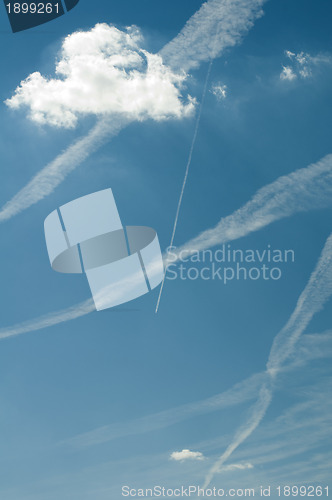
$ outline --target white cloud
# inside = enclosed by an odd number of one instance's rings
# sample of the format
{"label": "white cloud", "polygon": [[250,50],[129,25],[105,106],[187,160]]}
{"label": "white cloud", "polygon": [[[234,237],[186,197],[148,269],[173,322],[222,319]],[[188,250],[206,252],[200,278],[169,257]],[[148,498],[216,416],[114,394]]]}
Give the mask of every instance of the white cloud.
{"label": "white cloud", "polygon": [[[40,123],[51,123],[58,126],[73,127],[79,116],[94,113],[100,116],[96,126],[84,137],[77,141],[48,165],[0,209],[0,222],[7,220],[29,207],[51,193],[73,169],[79,165],[110,136],[115,134],[130,121],[153,115],[154,119],[171,116],[182,116],[191,112],[195,102],[188,96],[187,103],[181,103],[180,89],[185,77],[183,70],[198,66],[200,62],[217,57],[225,47],[234,45],[253,24],[254,20],[262,14],[260,7],[265,0],[239,0],[237,4],[230,4],[225,0],[208,0],[188,21],[182,31],[160,53],[171,66],[180,64],[180,74],[175,74],[163,65],[159,55],[148,54],[138,48],[141,36],[137,28],[131,28],[124,32],[101,23],[88,32],[78,32],[68,36],[63,45],[62,57],[57,66],[58,78],[46,79],[38,72],[31,74],[16,90],[14,96],[5,103],[12,108],[29,107],[31,118]],[[124,98],[120,83],[125,83],[126,92],[138,93],[135,84],[140,82],[140,90],[146,90],[135,103]],[[113,112],[111,123],[105,122],[104,114],[109,115]],[[84,100],[89,89],[97,91]],[[149,101],[154,100],[154,107],[150,108]],[[144,105],[149,107],[144,116]],[[106,68],[106,77],[101,71]],[[210,37],[214,31],[216,36]]]}
{"label": "white cloud", "polygon": [[187,449],[184,449],[180,452],[173,452],[170,456],[171,459],[176,461],[195,460],[203,460],[205,459],[204,455],[200,452],[194,452]]}
{"label": "white cloud", "polygon": [[280,75],[280,79],[282,80],[286,80],[291,81],[297,78],[297,76],[294,72],[290,66],[283,66],[283,69]]}
{"label": "white cloud", "polygon": [[314,68],[319,66],[323,64],[332,64],[332,58],[327,55],[319,54],[315,56],[311,56],[310,54],[303,52],[303,51],[297,54],[292,52],[288,50],[285,50],[285,55],[291,61],[287,66],[283,66],[283,68],[280,74],[280,79],[284,81],[292,81],[298,78],[302,79],[306,79],[312,76]]}
{"label": "white cloud", "polygon": [[219,470],[219,472],[230,472],[240,470],[245,470],[252,469],[254,468],[253,464],[249,463],[243,463],[245,464],[238,463],[240,464],[231,464],[224,466],[222,466]]}
{"label": "white cloud", "polygon": [[213,85],[211,91],[210,91],[217,99],[218,100],[222,100],[226,98],[227,96],[227,86],[220,83],[218,83]]}
{"label": "white cloud", "polygon": [[25,79],[16,90],[14,95],[4,102],[13,109],[28,106],[30,118],[38,123],[70,128],[74,127],[81,116],[90,115],[104,116],[109,115],[135,120],[153,119],[162,120],[173,117],[180,118],[191,113],[194,108],[194,100],[189,96],[183,101],[180,91],[187,76],[183,71],[176,73],[164,64],[160,55],[152,54],[141,48],[142,36],[138,28],[130,27],[123,31],[104,23],[97,25],[89,31],[78,31],[66,37],[63,42],[60,58],[56,64],[56,78],[43,77],[39,72],[34,72]]}

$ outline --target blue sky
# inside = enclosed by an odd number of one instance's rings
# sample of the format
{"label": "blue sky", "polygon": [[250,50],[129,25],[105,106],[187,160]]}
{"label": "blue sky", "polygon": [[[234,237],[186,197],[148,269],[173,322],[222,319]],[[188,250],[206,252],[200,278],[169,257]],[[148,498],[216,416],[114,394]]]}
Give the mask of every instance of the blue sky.
{"label": "blue sky", "polygon": [[[56,78],[54,71],[64,37],[81,30],[92,33],[96,23],[106,23],[123,32],[127,26],[136,25],[144,36],[140,46],[154,55],[175,37],[176,50],[163,55],[169,78],[185,69],[188,75],[180,90],[172,111],[166,95],[162,116],[151,115],[158,90],[142,114],[136,116],[124,94],[125,117],[112,105],[112,93],[106,103],[108,121],[123,127],[118,134],[105,132],[105,139],[48,195],[25,209],[22,199],[7,218],[0,209],[2,307],[0,337],[5,337],[15,324],[24,333],[0,340],[1,462],[0,497],[7,500],[106,499],[121,498],[121,487],[150,488],[157,484],[168,488],[207,484],[221,488],[254,488],[271,485],[274,499],[278,484],[331,486],[331,376],[330,357],[332,350],[331,309],[331,241],[324,246],[330,234],[331,164],[330,152],[332,56],[329,2],[271,0],[262,6],[264,12],[247,32],[239,28],[240,39],[233,47],[226,44],[223,29],[226,15],[210,22],[221,31],[209,52],[203,44],[210,42],[209,30],[193,41],[194,50],[190,57],[177,37],[188,20],[203,6],[201,0],[159,2],[124,0],[119,3],[82,1],[64,17],[28,31],[11,34],[4,8],[0,18],[2,43],[1,113],[1,206],[5,207],[36,174],[101,122],[97,91],[93,114],[83,106],[77,111],[60,100],[60,121],[64,109],[74,113],[78,121],[71,128],[65,123],[53,123],[46,79]],[[212,65],[174,244],[185,249],[195,248],[191,241],[204,231],[221,223],[213,251],[229,243],[232,249],[262,251],[267,248],[295,251],[295,262],[280,263],[281,280],[196,280],[166,279],[158,314],[155,310],[159,290],[117,308],[91,314],[36,330],[39,318],[77,305],[91,297],[85,276],[57,274],[50,268],[43,231],[44,218],[58,206],[79,197],[111,186],[123,223],[155,227],[164,252],[169,245],[175,214],[211,56]],[[45,80],[31,98],[26,91],[15,110],[8,104],[20,82],[38,70]],[[44,97],[43,122],[28,117],[37,96]],[[187,95],[196,99],[195,109],[186,113],[184,108],[192,102]],[[256,2],[242,0],[239,4],[250,11]],[[172,459],[172,453],[184,451],[180,460]],[[217,9],[224,2],[215,0],[208,3]],[[203,248],[212,247],[203,233]],[[114,93],[122,82],[112,81]],[[259,190],[267,186],[263,202]]]}

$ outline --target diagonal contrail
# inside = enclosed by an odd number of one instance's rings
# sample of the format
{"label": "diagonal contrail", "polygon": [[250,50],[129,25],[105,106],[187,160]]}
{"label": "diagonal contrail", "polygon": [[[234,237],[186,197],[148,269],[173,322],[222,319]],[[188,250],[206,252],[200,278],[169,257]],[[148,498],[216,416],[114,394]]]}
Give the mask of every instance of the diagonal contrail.
{"label": "diagonal contrail", "polygon": [[[174,240],[179,218],[180,211],[190,169],[194,148],[197,138],[199,126],[201,119],[202,112],[204,104],[209,80],[213,62],[212,59],[209,64],[207,75],[205,81],[199,112],[197,118],[193,137],[186,166],[184,178],[177,207],[171,239],[170,243],[170,247],[173,247]],[[166,277],[166,272],[165,272],[160,289],[155,312],[157,313],[159,308]]]}
{"label": "diagonal contrail", "polygon": [[11,218],[35,204],[53,192],[56,187],[79,165],[111,137],[116,135],[128,123],[123,119],[114,120],[100,119],[96,124],[89,132],[86,136],[77,140],[32,178],[30,182],[23,188],[10,200],[4,205],[0,211],[0,222],[3,222]]}
{"label": "diagonal contrail", "polygon": [[[205,231],[185,244],[175,252],[172,260],[167,252],[163,257],[165,267],[197,251],[203,251],[225,241],[233,241],[283,218],[289,217],[299,212],[331,206],[332,200],[332,155],[328,155],[320,161],[305,168],[296,171],[286,176],[282,176],[272,183],[260,189],[247,204],[221,220],[215,227]],[[26,333],[68,320],[75,319],[74,309],[81,311],[81,304],[68,310],[49,314],[53,321],[50,325],[45,321],[48,316],[44,317],[45,322],[44,326],[39,326],[41,320],[37,319],[0,330],[0,339],[11,336],[8,332],[13,332]],[[72,311],[73,316],[61,316],[68,311]],[[58,317],[57,323],[53,322]]]}
{"label": "diagonal contrail", "polygon": [[231,443],[215,463],[206,476],[204,484],[204,489],[208,486],[222,465],[231,455],[255,430],[263,419],[272,400],[273,392],[273,384],[283,364],[293,352],[296,344],[315,314],[321,310],[332,295],[332,234],[328,237],[317,264],[306,286],[300,296],[295,309],[288,321],[281,331],[276,335],[271,349],[266,367],[266,380],[262,385],[258,399],[251,409],[251,415],[244,425],[240,427]]}

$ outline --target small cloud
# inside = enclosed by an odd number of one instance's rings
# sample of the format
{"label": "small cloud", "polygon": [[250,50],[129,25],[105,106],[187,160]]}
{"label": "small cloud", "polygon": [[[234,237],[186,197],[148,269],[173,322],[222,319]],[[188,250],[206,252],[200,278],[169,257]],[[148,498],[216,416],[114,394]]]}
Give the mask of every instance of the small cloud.
{"label": "small cloud", "polygon": [[143,38],[139,29],[134,26],[121,30],[105,23],[95,25],[90,31],[77,31],[64,38],[60,55],[56,65],[54,78],[45,77],[39,72],[32,73],[17,87],[13,96],[5,101],[6,105],[13,109],[28,107],[30,119],[40,124],[48,124],[59,127],[74,128],[80,118],[88,115],[123,117],[130,120],[143,120],[149,118],[159,121],[170,118],[180,118],[189,114],[194,110],[195,102],[190,96],[182,97],[181,92],[187,75],[182,71],[176,72],[164,64],[160,55],[150,53],[142,48]]}
{"label": "small cloud", "polygon": [[312,77],[314,68],[319,66],[323,64],[332,64],[332,59],[330,56],[319,54],[315,56],[311,56],[310,54],[303,52],[297,54],[287,50],[285,52],[286,57],[291,60],[291,64],[283,67],[282,71],[280,74],[280,79],[284,81],[292,81],[296,79],[296,78],[305,79]]}
{"label": "small cloud", "polygon": [[200,452],[194,452],[187,449],[185,449],[179,452],[174,452],[170,455],[170,459],[177,461],[194,460],[203,460],[205,459],[204,455]]}
{"label": "small cloud", "polygon": [[219,472],[227,472],[239,470],[247,470],[252,469],[255,467],[250,463],[246,463],[242,464],[232,464],[224,466],[222,466],[219,470]]}
{"label": "small cloud", "polygon": [[283,69],[280,75],[280,79],[282,80],[286,80],[291,81],[297,78],[297,76],[294,72],[290,66],[283,66]]}
{"label": "small cloud", "polygon": [[217,99],[218,100],[222,100],[226,98],[227,96],[227,86],[219,83],[214,85],[213,85],[211,90],[210,91]]}
{"label": "small cloud", "polygon": [[295,57],[295,53],[294,53],[290,51],[286,50],[285,53],[288,58],[293,59],[291,58]]}

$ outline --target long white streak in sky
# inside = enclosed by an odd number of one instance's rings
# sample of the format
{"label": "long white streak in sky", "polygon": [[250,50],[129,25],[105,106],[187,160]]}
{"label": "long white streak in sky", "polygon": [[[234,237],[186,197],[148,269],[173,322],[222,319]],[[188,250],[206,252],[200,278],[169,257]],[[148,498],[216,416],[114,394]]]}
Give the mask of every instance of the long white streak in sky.
{"label": "long white streak in sky", "polygon": [[[172,259],[164,258],[165,265],[176,262],[179,258],[183,258],[195,252],[211,248],[217,245],[238,239],[261,229],[275,221],[288,217],[300,212],[325,208],[332,205],[332,155],[329,154],[316,163],[312,164],[305,168],[300,169],[286,176],[282,176],[272,183],[260,189],[250,201],[230,215],[222,218],[216,226],[203,232],[174,251]],[[174,254],[178,256],[176,259]]]}
{"label": "long white streak in sky", "polygon": [[109,138],[116,135],[126,124],[125,120],[115,119],[112,121],[107,119],[103,119],[98,121],[86,136],[77,140],[51,162],[47,165],[23,188],[9,201],[4,205],[0,211],[0,222],[4,222],[23,211],[52,193],[57,186],[65,179],[67,175],[83,162],[88,156],[96,150]]}
{"label": "long white streak in sky", "polygon": [[274,340],[267,363],[266,377],[269,379],[262,386],[258,400],[252,408],[250,417],[247,421],[239,430],[231,443],[209,471],[205,479],[204,486],[206,488],[212,480],[215,474],[219,471],[221,466],[231,455],[254,431],[258,426],[264,417],[272,399],[272,389],[274,380],[285,362],[293,352],[296,344],[304,331],[315,314],[322,309],[332,294],[332,233],[328,238],[323,249],[315,269],[311,275],[309,280],[305,288],[299,298],[295,309],[285,326],[277,335]]}
{"label": "long white streak in sky", "polygon": [[[265,0],[207,0],[202,6],[188,21],[179,34],[160,51],[161,56],[166,64],[176,69],[181,69],[185,71],[198,67],[201,62],[208,61],[221,55],[225,48],[233,46],[240,42],[243,36],[253,25],[255,20],[263,14],[261,7],[265,2]],[[211,37],[211,33],[218,33],[217,40]]]}
{"label": "long white streak in sky", "polygon": [[133,420],[111,424],[74,437],[61,443],[71,447],[80,448],[104,443],[119,438],[131,435],[141,434],[164,428],[196,416],[205,414],[225,408],[233,407],[256,398],[263,380],[267,375],[264,373],[258,373],[235,385],[230,389],[207,399],[200,401],[183,405],[157,413],[149,415]]}
{"label": "long white streak in sky", "polygon": [[264,417],[272,399],[272,391],[266,383],[260,388],[259,398],[251,410],[251,415],[247,421],[237,432],[232,442],[215,463],[206,476],[203,488],[207,488],[214,476],[214,475],[218,473],[224,463],[240,445],[243,441],[247,439],[258,426]]}
{"label": "long white streak in sky", "polygon": [[[222,219],[215,228],[205,231],[181,247],[175,253],[179,256],[180,252],[189,254],[195,251],[207,249],[221,242],[230,241],[261,228],[278,219],[312,208],[322,208],[330,205],[332,196],[332,155],[328,155],[317,163],[286,176],[280,178],[273,183],[261,189],[246,205],[227,217]],[[23,328],[22,333],[26,333],[34,330],[34,324],[39,324],[39,319],[23,324],[28,326],[19,325],[0,330],[0,334],[11,329]],[[305,319],[298,304],[292,323],[298,318]],[[301,300],[308,302],[306,289],[301,296]],[[314,288],[313,277],[309,282],[311,294]],[[166,254],[163,259],[166,267],[170,262]],[[63,312],[51,313],[51,317],[61,316]],[[325,263],[327,251],[323,252]],[[46,321],[42,328],[49,326]],[[318,272],[317,278],[321,278]],[[175,261],[173,257],[171,262]]]}
{"label": "long white streak in sky", "polygon": [[[199,111],[197,118],[193,137],[186,166],[184,178],[177,207],[174,223],[170,244],[170,247],[173,247],[175,235],[178,223],[180,211],[185,190],[192,160],[193,153],[195,144],[197,139],[198,131],[205,99],[213,62],[211,59],[208,69],[203,91],[202,98]],[[165,273],[161,285],[159,293],[155,312],[157,313],[159,308],[166,277],[166,271]]]}
{"label": "long white streak in sky", "polygon": [[39,317],[39,318],[24,322],[5,328],[0,328],[0,339],[4,339],[27,333],[43,329],[84,316],[96,310],[92,299],[89,299],[79,304],[63,310]]}
{"label": "long white streak in sky", "polygon": [[[266,371],[251,376],[223,392],[207,399],[183,405],[157,413],[144,416],[140,418],[124,422],[116,422],[73,437],[59,444],[73,448],[83,448],[104,443],[131,435],[137,435],[165,428],[187,419],[243,404],[254,399],[259,395],[259,402],[254,404],[253,408],[260,409],[259,416],[263,415],[264,403],[268,402],[268,386],[263,392],[262,388],[263,384],[269,381],[269,376]],[[304,365],[314,359],[319,359],[329,355],[331,350],[332,331],[328,331],[323,334],[304,335],[299,342],[299,354],[295,358]],[[298,365],[293,361],[282,369],[285,374],[293,369],[297,369]],[[255,417],[256,413],[251,409],[251,416]],[[258,422],[257,416],[251,423]],[[243,435],[239,431],[238,436]],[[247,432],[247,427],[243,430]]]}
{"label": "long white streak in sky", "polygon": [[285,360],[289,357],[293,350],[296,343],[314,315],[322,309],[332,294],[332,233],[327,240],[324,247],[316,267],[310,278],[308,283],[299,298],[295,309],[288,322],[275,338],[272,346],[267,365],[268,372],[273,376],[277,374]]}

